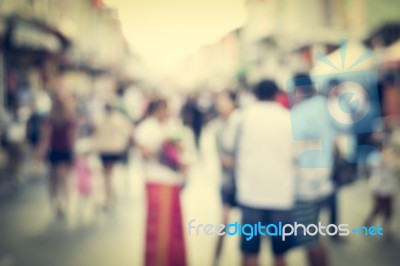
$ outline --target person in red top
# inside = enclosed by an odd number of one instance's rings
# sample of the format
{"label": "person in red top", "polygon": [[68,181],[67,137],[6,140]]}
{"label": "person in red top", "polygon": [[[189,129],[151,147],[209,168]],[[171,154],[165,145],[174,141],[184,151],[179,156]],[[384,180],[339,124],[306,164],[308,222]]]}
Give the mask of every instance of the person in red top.
{"label": "person in red top", "polygon": [[73,149],[75,140],[76,124],[76,116],[75,118],[72,99],[65,95],[59,93],[54,97],[52,109],[48,117],[44,122],[42,128],[42,136],[38,150],[39,156],[45,157],[47,155],[48,162],[50,167],[49,185],[51,202],[59,219],[65,217],[68,199],[68,179],[73,163]]}

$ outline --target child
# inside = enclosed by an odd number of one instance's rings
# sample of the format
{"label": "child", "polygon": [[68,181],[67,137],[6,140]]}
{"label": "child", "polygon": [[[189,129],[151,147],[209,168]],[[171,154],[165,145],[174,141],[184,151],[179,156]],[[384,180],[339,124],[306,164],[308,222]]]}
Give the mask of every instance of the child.
{"label": "child", "polygon": [[78,212],[80,212],[79,217],[86,222],[94,208],[93,195],[93,173],[92,168],[90,163],[91,155],[91,146],[89,141],[83,139],[78,141],[75,147],[76,155],[74,166],[74,170],[76,177],[76,186],[78,193]]}

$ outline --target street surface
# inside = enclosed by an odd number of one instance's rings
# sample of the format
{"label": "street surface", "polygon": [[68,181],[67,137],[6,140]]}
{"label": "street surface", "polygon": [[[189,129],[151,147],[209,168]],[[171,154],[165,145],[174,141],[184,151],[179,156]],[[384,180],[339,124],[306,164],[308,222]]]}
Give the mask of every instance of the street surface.
{"label": "street surface", "polygon": [[[115,183],[118,193],[116,209],[110,213],[106,213],[94,207],[101,190],[101,177],[96,177],[96,187],[98,191],[91,201],[79,196],[76,191],[71,197],[71,206],[68,219],[64,221],[55,220],[49,206],[45,178],[28,178],[20,191],[15,192],[4,186],[0,188],[0,266],[84,266],[89,265],[106,266],[113,265],[130,266],[143,264],[145,221],[145,205],[144,180],[140,162],[134,155],[128,169],[118,168],[115,174]],[[219,199],[219,181],[218,166],[210,135],[206,132],[203,139],[203,154],[194,164],[186,186],[182,193],[185,231],[189,220],[196,219],[197,223],[220,224],[221,206]],[[329,250],[330,265],[361,265],[365,266],[384,265],[399,265],[400,257],[400,196],[397,192],[393,222],[394,240],[389,244],[380,237],[363,237],[351,235],[347,238],[345,243],[336,243],[324,238]],[[340,221],[355,226],[361,226],[370,208],[372,200],[365,180],[359,180],[354,184],[343,189],[340,193]],[[213,236],[189,236],[187,232],[187,250],[189,265],[198,266],[211,265],[217,238]],[[240,265],[241,259],[238,237],[226,237],[220,265]],[[303,249],[295,249],[288,254],[288,265],[306,265],[306,258]],[[268,241],[264,241],[261,256],[261,265],[268,265],[272,263]],[[234,210],[230,218],[232,222],[240,219],[238,210]],[[322,222],[327,221],[325,213]]]}

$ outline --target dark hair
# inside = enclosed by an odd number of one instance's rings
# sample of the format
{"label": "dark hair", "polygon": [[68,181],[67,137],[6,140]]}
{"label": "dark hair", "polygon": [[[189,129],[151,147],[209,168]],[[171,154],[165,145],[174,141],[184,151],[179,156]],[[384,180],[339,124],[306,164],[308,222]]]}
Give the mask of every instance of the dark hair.
{"label": "dark hair", "polygon": [[263,80],[255,87],[254,92],[254,93],[258,100],[265,101],[270,101],[274,100],[275,97],[279,90],[277,85],[276,84],[273,80]]}
{"label": "dark hair", "polygon": [[313,85],[313,82],[308,74],[303,73],[299,73],[294,76],[294,84],[295,90],[297,90],[303,93],[303,94],[310,95],[310,96],[315,94],[315,89]]}
{"label": "dark hair", "polygon": [[230,101],[234,103],[235,107],[237,105],[238,99],[238,93],[236,91],[230,90],[225,90],[221,92],[217,95],[223,95],[227,97]]}
{"label": "dark hair", "polygon": [[233,91],[228,91],[228,95],[231,101],[236,104],[238,100],[238,96],[237,92]]}
{"label": "dark hair", "polygon": [[146,116],[148,116],[152,115],[161,107],[163,107],[167,105],[167,102],[163,99],[155,99],[150,102],[147,107]]}
{"label": "dark hair", "polygon": [[147,118],[155,113],[160,107],[167,106],[167,101],[163,99],[152,99],[147,106],[146,112],[144,114],[139,120],[135,122],[135,125],[139,125],[141,123]]}

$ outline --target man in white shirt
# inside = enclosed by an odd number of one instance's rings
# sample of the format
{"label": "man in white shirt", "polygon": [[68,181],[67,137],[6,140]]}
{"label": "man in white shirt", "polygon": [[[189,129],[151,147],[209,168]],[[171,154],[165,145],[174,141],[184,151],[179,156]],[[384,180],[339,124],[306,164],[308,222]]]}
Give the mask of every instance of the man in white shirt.
{"label": "man in white shirt", "polygon": [[[274,101],[278,90],[277,84],[270,80],[264,80],[255,87],[255,94],[257,101],[249,105],[232,120],[227,133],[225,145],[231,148],[235,156],[235,166],[237,173],[237,199],[242,209],[242,224],[256,224],[260,222],[264,225],[290,222],[289,217],[289,212],[294,202],[294,155],[290,116],[289,111]],[[257,265],[258,255],[260,247],[260,236],[256,235],[249,241],[243,235],[241,241],[241,248],[244,255],[244,265]],[[284,243],[278,235],[272,238],[272,247],[275,258],[275,265],[284,265],[284,254],[289,248],[290,242],[288,238]]]}

